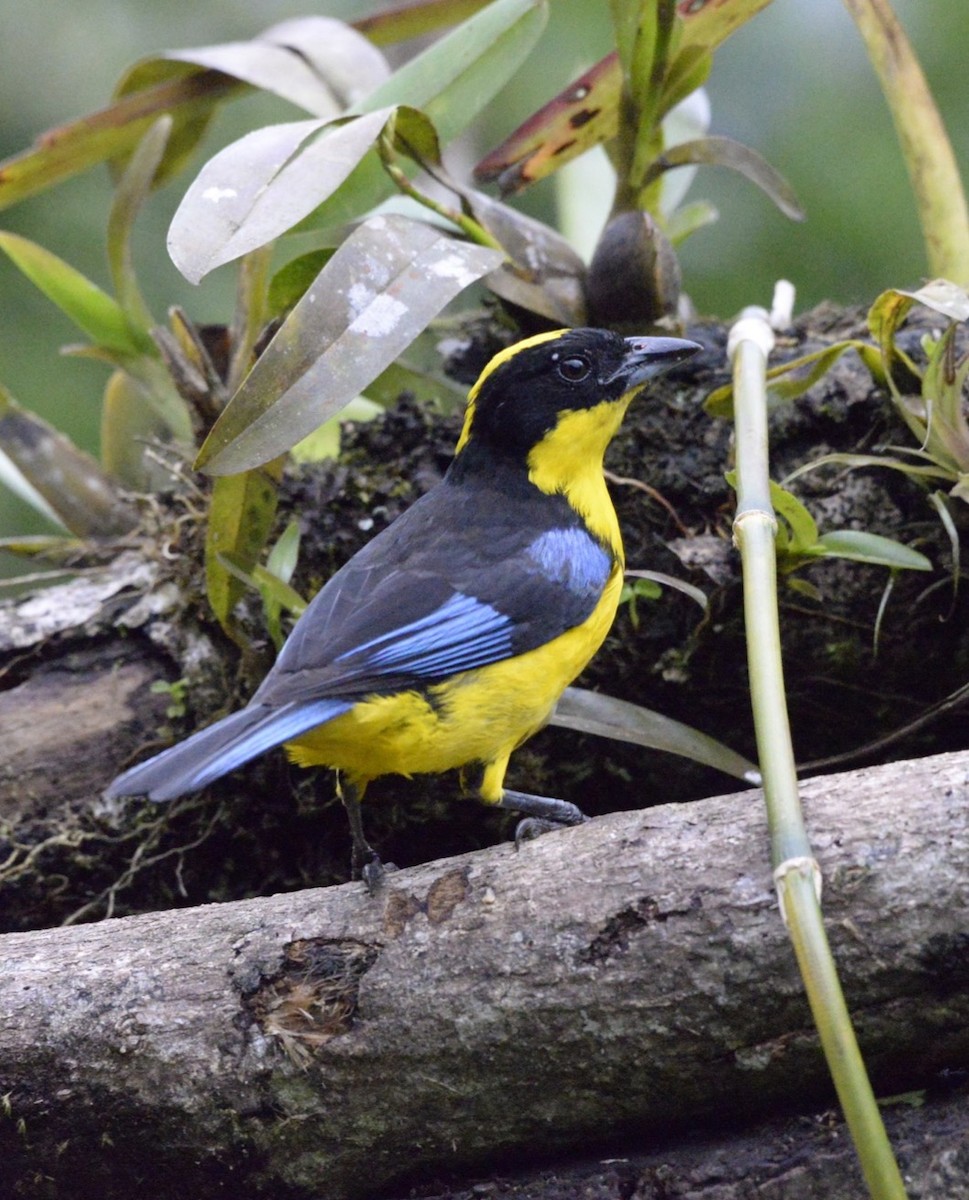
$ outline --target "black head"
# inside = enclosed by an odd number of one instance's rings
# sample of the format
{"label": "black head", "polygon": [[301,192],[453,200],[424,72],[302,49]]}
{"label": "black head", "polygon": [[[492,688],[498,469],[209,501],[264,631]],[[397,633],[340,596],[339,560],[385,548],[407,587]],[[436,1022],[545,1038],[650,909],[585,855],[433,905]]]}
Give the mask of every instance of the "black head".
{"label": "black head", "polygon": [[671,338],[625,338],[608,330],[578,328],[538,335],[507,348],[492,359],[470,392],[468,413],[458,448],[459,453],[468,441],[485,442],[493,448],[520,454],[537,445],[556,425],[562,412],[589,409],[605,403],[618,403],[659,374],[694,354],[700,347],[694,342]]}

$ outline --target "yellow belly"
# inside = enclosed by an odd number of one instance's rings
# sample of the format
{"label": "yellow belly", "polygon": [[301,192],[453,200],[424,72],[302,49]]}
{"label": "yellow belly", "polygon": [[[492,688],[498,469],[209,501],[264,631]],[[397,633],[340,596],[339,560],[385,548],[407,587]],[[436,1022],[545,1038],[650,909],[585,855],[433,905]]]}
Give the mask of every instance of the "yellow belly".
{"label": "yellow belly", "polygon": [[[533,651],[477,670],[464,672],[428,689],[428,696],[407,692],[363,700],[344,714],[287,744],[289,756],[301,766],[324,765],[342,770],[362,783],[382,775],[438,773],[473,763],[503,763],[511,752],[544,725],[563,690],[582,670],[600,646],[614,619],[622,583],[622,569],[617,563],[595,611],[586,622]],[[491,780],[491,792],[500,787],[500,778]]]}

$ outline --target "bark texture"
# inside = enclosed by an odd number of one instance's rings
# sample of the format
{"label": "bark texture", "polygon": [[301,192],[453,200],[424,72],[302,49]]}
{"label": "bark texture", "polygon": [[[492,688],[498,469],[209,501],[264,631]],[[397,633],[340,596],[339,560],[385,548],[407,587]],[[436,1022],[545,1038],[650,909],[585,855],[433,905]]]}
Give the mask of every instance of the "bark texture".
{"label": "bark texture", "polygon": [[[220,1195],[337,1198],[393,1194],[419,1178],[611,1144],[613,1155],[668,1141],[686,1129],[749,1121],[830,1102],[827,1079],[772,891],[759,796],[750,793],[613,815],[515,849],[502,847],[399,872],[373,900],[359,884],[6,936],[0,980],[0,1194],[127,1197],[147,1182],[156,1198]],[[881,1095],[928,1087],[969,1064],[969,757],[965,752],[818,779],[804,785],[807,813],[824,874],[827,922],[865,1055]],[[663,1168],[646,1162],[635,1181],[590,1196],[860,1196],[860,1178],[843,1156],[824,1185],[822,1156],[803,1177],[820,1190],[723,1192],[674,1190],[677,1155]],[[945,1169],[965,1188],[967,1151],[952,1101],[926,1111],[939,1127],[915,1132],[920,1171]]]}

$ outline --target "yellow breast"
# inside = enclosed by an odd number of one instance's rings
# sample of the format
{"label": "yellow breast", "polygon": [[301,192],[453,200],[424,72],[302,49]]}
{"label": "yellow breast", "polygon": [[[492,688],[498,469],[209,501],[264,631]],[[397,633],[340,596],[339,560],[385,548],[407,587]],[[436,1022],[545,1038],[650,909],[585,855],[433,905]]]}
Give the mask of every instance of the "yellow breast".
{"label": "yellow breast", "polygon": [[291,757],[301,766],[328,765],[366,781],[385,774],[437,773],[474,763],[486,763],[505,759],[514,749],[544,725],[563,690],[580,673],[602,643],[614,619],[622,584],[622,568],[617,562],[598,605],[586,621],[539,648],[483,668],[461,673],[428,689],[427,697],[413,691],[363,700],[346,713],[286,745]]}

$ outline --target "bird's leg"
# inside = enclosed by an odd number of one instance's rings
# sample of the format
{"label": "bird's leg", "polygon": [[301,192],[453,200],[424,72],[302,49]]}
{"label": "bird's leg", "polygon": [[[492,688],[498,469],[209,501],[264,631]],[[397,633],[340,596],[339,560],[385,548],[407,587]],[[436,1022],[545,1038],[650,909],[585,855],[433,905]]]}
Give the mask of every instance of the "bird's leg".
{"label": "bird's leg", "polygon": [[337,778],[337,791],[347,813],[352,841],[351,861],[352,879],[364,881],[369,893],[373,895],[378,891],[387,870],[393,870],[393,864],[384,865],[377,854],[366,840],[363,829],[361,802],[366,785],[349,777]]}
{"label": "bird's leg", "polygon": [[508,761],[506,757],[500,761],[488,764],[475,764],[462,770],[462,786],[483,803],[522,814],[523,818],[515,828],[515,846],[549,831],[585,822],[588,818],[576,805],[562,800],[514,791],[503,787],[503,780]]}

